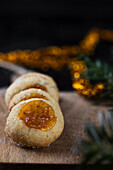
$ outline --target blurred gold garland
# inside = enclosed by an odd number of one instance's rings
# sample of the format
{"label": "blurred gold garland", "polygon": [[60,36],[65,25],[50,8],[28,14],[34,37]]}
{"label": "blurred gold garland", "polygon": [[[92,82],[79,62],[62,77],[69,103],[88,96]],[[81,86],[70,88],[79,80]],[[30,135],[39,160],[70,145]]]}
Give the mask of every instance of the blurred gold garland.
{"label": "blurred gold garland", "polygon": [[91,29],[77,47],[77,45],[71,46],[61,46],[63,47],[53,46],[39,49],[35,50],[18,50],[6,53],[0,53],[0,60],[2,60],[18,64],[23,64],[31,67],[40,69],[44,71],[48,70],[50,68],[56,70],[60,70],[67,67],[71,68],[72,84],[73,87],[78,93],[88,97],[88,98],[93,97],[103,92],[104,87],[104,83],[99,82],[95,85],[92,85],[90,81],[84,78],[80,77],[83,72],[87,69],[87,67],[84,61],[80,60],[78,60],[80,54],[84,54],[88,56],[91,56],[94,52],[96,47],[101,40],[105,40],[113,42],[113,31],[106,30],[102,29],[94,28],[95,29]]}

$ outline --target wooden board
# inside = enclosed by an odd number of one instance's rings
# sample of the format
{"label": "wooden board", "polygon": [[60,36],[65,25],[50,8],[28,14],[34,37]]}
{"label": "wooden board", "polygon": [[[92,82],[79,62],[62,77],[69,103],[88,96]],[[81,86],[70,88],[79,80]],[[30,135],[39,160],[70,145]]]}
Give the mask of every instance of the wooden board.
{"label": "wooden board", "polygon": [[52,144],[48,147],[47,148],[33,149],[27,149],[21,148],[15,145],[10,143],[8,138],[5,136],[4,131],[5,124],[7,115],[7,110],[4,101],[4,96],[5,90],[0,91],[0,162],[23,163],[61,163],[68,164],[79,163],[80,161],[80,155],[78,154],[74,154],[73,152],[74,148],[77,144],[77,139],[82,137],[82,138],[86,137],[86,135],[84,131],[84,123],[87,121],[96,121],[97,115],[97,111],[101,109],[101,110],[106,111],[107,107],[101,106],[97,106],[93,105],[89,102],[74,92],[64,92],[60,93],[60,103],[62,111],[64,116],[65,122],[65,127],[63,132],[59,139]]}

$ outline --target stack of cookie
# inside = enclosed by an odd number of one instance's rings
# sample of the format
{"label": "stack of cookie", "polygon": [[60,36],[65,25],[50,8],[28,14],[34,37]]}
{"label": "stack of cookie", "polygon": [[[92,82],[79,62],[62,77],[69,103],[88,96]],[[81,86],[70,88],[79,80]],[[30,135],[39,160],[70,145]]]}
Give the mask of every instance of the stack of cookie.
{"label": "stack of cookie", "polygon": [[58,89],[56,84],[52,78],[46,75],[38,73],[30,73],[20,77],[7,89],[5,97],[5,101],[8,108],[9,114],[6,124],[5,131],[9,138],[14,142],[20,146],[29,147],[45,147],[49,145],[57,139],[61,134],[63,130],[64,126],[64,121],[62,113],[58,103],[59,99],[59,94]]}

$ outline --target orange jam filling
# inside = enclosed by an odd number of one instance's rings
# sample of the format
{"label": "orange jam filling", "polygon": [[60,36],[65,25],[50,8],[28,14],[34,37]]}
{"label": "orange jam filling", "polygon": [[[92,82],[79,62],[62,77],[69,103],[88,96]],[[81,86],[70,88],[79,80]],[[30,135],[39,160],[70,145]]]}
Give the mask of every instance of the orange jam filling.
{"label": "orange jam filling", "polygon": [[47,88],[44,86],[37,83],[37,84],[32,85],[25,88],[24,90],[31,89],[29,88],[34,88],[43,90],[47,92]]}
{"label": "orange jam filling", "polygon": [[[49,100],[47,97],[42,94],[38,93],[30,93],[30,95],[27,95],[22,98],[19,102],[27,100],[33,98],[41,98],[47,100]],[[13,107],[17,104],[19,103],[14,103],[11,107],[9,111],[11,111]]]}
{"label": "orange jam filling", "polygon": [[55,114],[53,109],[50,105],[45,102],[41,100],[33,100],[35,101],[31,101],[27,103],[21,108],[19,114],[18,112],[18,117],[22,120],[23,120],[27,127],[28,126],[30,128],[34,128],[42,131],[46,131],[51,129],[55,126],[56,122],[56,119]]}

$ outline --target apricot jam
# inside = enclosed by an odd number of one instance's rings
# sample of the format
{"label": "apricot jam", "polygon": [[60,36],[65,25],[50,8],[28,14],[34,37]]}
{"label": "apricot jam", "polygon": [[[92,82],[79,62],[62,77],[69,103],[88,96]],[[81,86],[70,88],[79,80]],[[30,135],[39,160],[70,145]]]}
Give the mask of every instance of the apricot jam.
{"label": "apricot jam", "polygon": [[28,126],[30,128],[34,128],[42,131],[46,131],[51,129],[55,126],[56,122],[56,119],[55,114],[53,109],[50,105],[45,102],[41,100],[33,100],[35,101],[31,101],[27,103],[21,108],[19,114],[18,112],[18,117],[22,120],[23,120],[27,127]]}
{"label": "apricot jam", "polygon": [[[30,93],[30,95],[27,95],[22,98],[19,102],[27,100],[33,98],[41,98],[47,100],[48,100],[48,98],[42,94],[38,93]],[[13,107],[17,104],[19,103],[14,103],[10,109],[10,111],[11,111]]]}
{"label": "apricot jam", "polygon": [[47,92],[47,88],[44,86],[37,83],[37,84],[32,85],[25,88],[24,90],[31,89],[29,88],[34,88],[43,90]]}

